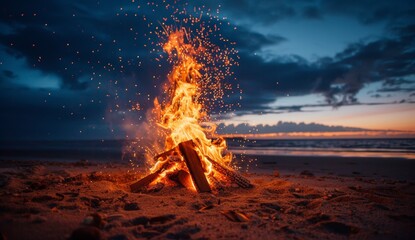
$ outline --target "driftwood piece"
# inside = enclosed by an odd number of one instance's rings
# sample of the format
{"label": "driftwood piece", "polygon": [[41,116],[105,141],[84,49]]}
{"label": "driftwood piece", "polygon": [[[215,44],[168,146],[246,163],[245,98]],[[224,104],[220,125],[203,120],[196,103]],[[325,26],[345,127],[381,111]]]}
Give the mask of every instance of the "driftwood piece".
{"label": "driftwood piece", "polygon": [[161,173],[169,167],[171,163],[168,161],[167,161],[161,165],[159,169],[136,182],[130,185],[130,188],[131,192],[138,192],[142,190],[142,189],[146,187],[158,178]]}
{"label": "driftwood piece", "polygon": [[179,144],[179,148],[180,152],[185,160],[186,164],[188,168],[193,181],[195,187],[198,192],[210,192],[211,190],[210,186],[205,176],[201,161],[196,151],[194,150],[195,146],[194,142],[192,140],[188,140],[190,141],[183,142]]}
{"label": "driftwood piece", "polygon": [[252,188],[253,186],[250,182],[250,181],[234,170],[221,164],[214,160],[210,158],[207,159],[212,163],[212,167],[217,171],[226,177],[232,182],[243,188]]}

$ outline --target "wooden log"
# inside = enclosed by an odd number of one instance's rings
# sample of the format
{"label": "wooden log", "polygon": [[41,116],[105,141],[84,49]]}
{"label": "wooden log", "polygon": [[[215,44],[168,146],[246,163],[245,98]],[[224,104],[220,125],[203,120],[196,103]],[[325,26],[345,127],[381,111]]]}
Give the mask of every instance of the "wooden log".
{"label": "wooden log", "polygon": [[197,191],[200,192],[209,192],[212,190],[211,189],[204,173],[204,169],[203,169],[201,161],[196,151],[194,150],[195,146],[194,142],[192,140],[188,140],[190,141],[183,142],[179,144],[179,148],[180,152],[185,160],[186,164],[188,168],[193,181],[194,186],[195,186]]}
{"label": "wooden log", "polygon": [[154,159],[154,160],[158,161],[156,160],[160,160],[158,159],[161,158],[164,160],[169,156],[174,154],[174,153],[178,151],[177,146],[176,147],[162,153],[155,156]]}
{"label": "wooden log", "polygon": [[138,192],[142,190],[142,189],[146,187],[155,180],[159,177],[160,173],[159,172],[155,172],[150,174],[136,182],[130,185],[131,192]]}
{"label": "wooden log", "polygon": [[130,185],[130,188],[131,192],[138,192],[142,190],[158,178],[160,174],[168,168],[172,164],[168,161],[167,161],[161,165],[159,169],[136,182]]}
{"label": "wooden log", "polygon": [[178,181],[181,185],[185,187],[185,188],[192,189],[194,188],[191,178],[191,176],[188,172],[183,170],[179,170],[177,176]]}
{"label": "wooden log", "polygon": [[224,186],[218,179],[211,175],[209,177],[210,183],[212,183],[213,187],[213,189],[219,192],[224,190]]}
{"label": "wooden log", "polygon": [[253,186],[250,182],[250,181],[234,170],[221,164],[218,162],[208,157],[207,158],[212,164],[212,166],[215,170],[223,175],[228,178],[231,182],[235,183],[239,186],[243,188],[252,188]]}

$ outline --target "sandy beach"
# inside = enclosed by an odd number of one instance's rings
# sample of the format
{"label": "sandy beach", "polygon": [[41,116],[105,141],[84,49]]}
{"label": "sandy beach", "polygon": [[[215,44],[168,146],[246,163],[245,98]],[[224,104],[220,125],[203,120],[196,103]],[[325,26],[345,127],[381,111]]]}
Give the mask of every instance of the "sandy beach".
{"label": "sandy beach", "polygon": [[415,235],[415,185],[414,176],[409,174],[415,169],[415,161],[395,159],[303,158],[292,157],[287,161],[284,157],[260,156],[246,156],[258,159],[256,166],[244,175],[256,186],[252,189],[227,188],[217,193],[197,193],[179,186],[159,185],[147,192],[131,193],[128,185],[141,177],[127,164],[76,162],[64,162],[0,160],[0,231],[3,239],[195,239],[400,239],[413,239]]}

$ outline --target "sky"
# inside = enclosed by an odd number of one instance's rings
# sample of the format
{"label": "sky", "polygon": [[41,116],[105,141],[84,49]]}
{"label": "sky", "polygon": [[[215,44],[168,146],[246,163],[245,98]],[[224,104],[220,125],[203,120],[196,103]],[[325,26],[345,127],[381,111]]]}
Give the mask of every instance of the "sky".
{"label": "sky", "polygon": [[324,135],[343,136],[360,132],[360,136],[415,136],[415,1],[406,0],[353,1],[313,0],[267,0],[177,1],[120,1],[66,1],[62,0],[40,1],[15,0],[2,2],[0,14],[0,140],[42,139],[119,139],[142,134],[140,125],[146,121],[145,114],[153,105],[153,99],[162,93],[160,88],[171,67],[157,56],[165,56],[153,31],[171,16],[171,11],[177,7],[206,20],[206,24],[213,28],[219,25],[218,33],[236,44],[230,46],[238,51],[238,65],[233,69],[234,75],[226,81],[233,86],[224,100],[230,110],[213,109],[210,113],[213,121],[219,124],[219,134],[295,134],[304,132]]}

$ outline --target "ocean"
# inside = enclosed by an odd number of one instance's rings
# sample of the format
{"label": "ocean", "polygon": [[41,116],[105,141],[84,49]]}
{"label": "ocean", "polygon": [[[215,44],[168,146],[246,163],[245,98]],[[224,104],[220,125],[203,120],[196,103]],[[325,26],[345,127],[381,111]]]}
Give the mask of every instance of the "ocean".
{"label": "ocean", "polygon": [[293,139],[287,140],[277,139],[255,140],[233,139],[229,139],[228,144],[230,149],[236,154],[257,155],[288,156],[325,156],[348,157],[367,157],[398,158],[415,159],[415,139]]}
{"label": "ocean", "polygon": [[[287,156],[307,156],[363,157],[415,159],[415,139],[298,139],[286,140],[278,139],[256,140],[248,140],[237,138],[227,139],[229,151],[237,155],[241,154],[248,155]],[[123,154],[123,147],[130,144],[132,141],[124,140],[82,140],[80,141],[16,141],[0,142],[0,159],[33,160],[72,161],[77,161],[83,159],[91,161],[127,161],[131,155],[127,154]],[[139,153],[139,157],[143,155]]]}

